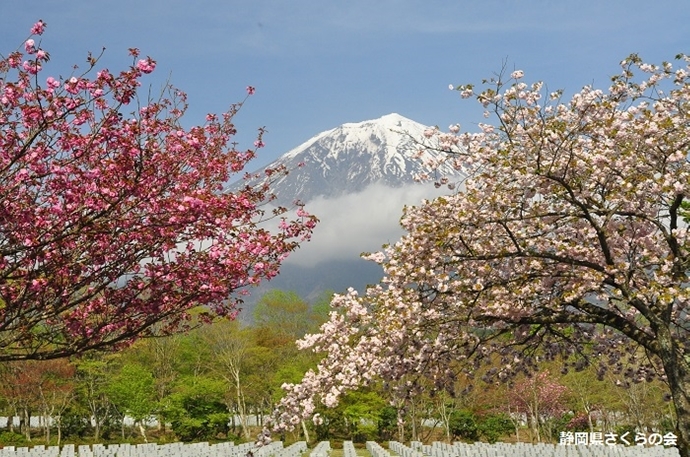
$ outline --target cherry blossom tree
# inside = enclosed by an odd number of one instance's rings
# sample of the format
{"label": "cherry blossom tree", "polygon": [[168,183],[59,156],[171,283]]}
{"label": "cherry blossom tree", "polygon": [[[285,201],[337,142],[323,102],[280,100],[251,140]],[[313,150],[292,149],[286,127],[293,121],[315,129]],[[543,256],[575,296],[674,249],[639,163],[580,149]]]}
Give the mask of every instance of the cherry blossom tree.
{"label": "cherry blossom tree", "polygon": [[479,89],[471,85],[453,87],[465,98],[476,97],[494,123],[479,124],[477,132],[461,133],[457,124],[445,132],[430,128],[419,143],[446,151],[448,160],[466,173],[467,179],[457,184],[458,192],[406,209],[400,223],[408,233],[383,251],[368,257],[384,266],[385,278],[361,296],[354,291],[334,297],[330,321],[323,325],[319,334],[305,336],[299,345],[326,354],[316,370],[307,373],[300,384],[285,386],[287,394],[274,415],[278,426],[287,426],[312,412],[315,403],[335,404],[342,393],[378,378],[399,378],[403,372],[442,380],[451,361],[466,361],[468,367],[487,359],[501,364],[487,374],[508,380],[517,372],[536,370],[541,361],[562,358],[570,369],[596,363],[601,377],[608,369],[638,382],[660,376],[669,386],[678,421],[675,431],[682,456],[690,456],[690,339],[688,271],[690,240],[682,206],[690,194],[690,84],[689,57],[678,55],[678,64],[649,65],[634,54],[621,63],[622,70],[604,91],[587,85],[568,100],[561,91],[549,92],[541,82],[525,84],[523,71],[502,72]]}
{"label": "cherry blossom tree", "polygon": [[509,392],[509,402],[512,406],[511,410],[526,417],[531,429],[532,436],[538,442],[542,441],[540,430],[543,422],[562,414],[566,412],[566,396],[568,389],[545,370],[520,380],[516,382]]}
{"label": "cherry blossom tree", "polygon": [[[169,86],[158,99],[138,97],[141,79],[156,68],[152,58],[140,58],[138,49],[129,49],[134,64],[117,74],[98,67],[98,58],[89,54],[86,69],[65,77],[43,76],[50,57],[38,41],[46,25],[40,20],[21,48],[0,59],[0,360],[55,358],[94,349],[106,349],[130,342],[139,335],[171,333],[184,327],[191,309],[201,307],[205,316],[234,316],[245,288],[277,274],[281,261],[309,236],[316,220],[299,207],[296,217],[289,220],[283,208],[269,212],[264,204],[271,200],[270,181],[232,193],[225,190],[229,181],[255,156],[256,148],[244,151],[235,149],[233,118],[242,104],[235,104],[222,116],[208,115],[203,125],[184,129],[181,119],[187,107],[185,94]],[[261,222],[274,216],[283,220],[273,234]],[[254,148],[264,146],[260,128]],[[280,169],[268,171],[268,175],[286,172]],[[256,89],[247,87],[247,97]]]}

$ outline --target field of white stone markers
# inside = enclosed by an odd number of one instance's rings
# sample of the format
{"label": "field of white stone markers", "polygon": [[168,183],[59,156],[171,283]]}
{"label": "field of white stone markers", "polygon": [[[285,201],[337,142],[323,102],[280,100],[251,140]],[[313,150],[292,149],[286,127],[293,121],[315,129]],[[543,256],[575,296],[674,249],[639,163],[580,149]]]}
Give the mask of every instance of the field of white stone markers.
{"label": "field of white stone markers", "polygon": [[352,441],[344,441],[341,449],[332,448],[330,442],[323,440],[310,449],[303,440],[286,446],[281,441],[275,441],[257,448],[254,443],[235,444],[231,442],[212,444],[205,442],[200,443],[140,444],[81,445],[19,447],[7,446],[0,450],[0,457],[675,457],[680,455],[675,447],[652,446],[532,444],[522,443],[476,443],[472,444],[457,442],[452,444],[437,442],[427,445],[420,442],[412,442],[408,445],[394,441],[382,444],[369,440],[364,447],[356,447]]}

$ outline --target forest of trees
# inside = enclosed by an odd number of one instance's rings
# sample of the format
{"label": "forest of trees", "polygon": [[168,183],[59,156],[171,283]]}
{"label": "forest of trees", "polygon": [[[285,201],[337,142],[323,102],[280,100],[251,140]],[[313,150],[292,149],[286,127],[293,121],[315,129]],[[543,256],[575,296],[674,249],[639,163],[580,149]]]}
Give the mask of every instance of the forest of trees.
{"label": "forest of trees", "polygon": [[[306,333],[313,332],[328,318],[330,294],[325,294],[311,306],[293,292],[272,290],[259,299],[251,323],[223,320],[196,328],[187,334],[141,340],[125,350],[109,354],[91,354],[70,359],[7,362],[0,367],[0,414],[11,419],[0,433],[0,444],[28,444],[82,442],[201,440],[231,439],[238,442],[253,440],[280,398],[282,383],[299,381],[307,369],[316,365],[320,355],[298,350],[293,342]],[[453,385],[417,387],[403,399],[393,394],[410,380],[401,378],[398,385],[376,385],[348,393],[337,408],[318,407],[321,421],[301,424],[283,440],[352,439],[356,441],[402,439],[557,441],[560,430],[672,430],[673,420],[670,404],[661,400],[668,393],[659,382],[623,385],[624,380],[608,379],[599,382],[594,371],[571,372],[563,375],[555,364],[553,369],[508,385],[484,383],[480,378],[457,377],[447,380]]]}

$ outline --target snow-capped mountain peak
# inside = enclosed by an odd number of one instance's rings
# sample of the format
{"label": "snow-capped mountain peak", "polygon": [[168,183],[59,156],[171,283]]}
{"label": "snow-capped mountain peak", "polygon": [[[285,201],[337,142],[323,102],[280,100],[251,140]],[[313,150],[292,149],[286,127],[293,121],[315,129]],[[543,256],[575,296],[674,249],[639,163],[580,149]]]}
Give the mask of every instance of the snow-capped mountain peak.
{"label": "snow-capped mountain peak", "polygon": [[[319,196],[332,197],[359,191],[374,183],[381,183],[394,187],[413,182],[416,175],[429,172],[431,168],[424,162],[441,154],[427,151],[420,157],[418,141],[422,140],[425,126],[396,113],[391,113],[377,119],[345,124],[319,134],[286,153],[270,166],[284,165],[291,171],[272,186],[280,204],[289,204],[295,200],[306,202]],[[448,165],[442,165],[438,172],[444,175],[454,175],[458,172]]]}
{"label": "snow-capped mountain peak", "polygon": [[[390,147],[398,144],[400,140],[400,133],[406,132],[414,135],[421,134],[425,127],[396,113],[391,113],[377,119],[354,123],[346,123],[333,129],[322,132],[300,145],[286,153],[281,159],[290,159],[302,153],[306,149],[317,143],[325,138],[332,137],[337,137],[351,144],[366,144],[374,135],[377,139],[384,140]],[[337,154],[339,147],[331,151],[331,155]]]}

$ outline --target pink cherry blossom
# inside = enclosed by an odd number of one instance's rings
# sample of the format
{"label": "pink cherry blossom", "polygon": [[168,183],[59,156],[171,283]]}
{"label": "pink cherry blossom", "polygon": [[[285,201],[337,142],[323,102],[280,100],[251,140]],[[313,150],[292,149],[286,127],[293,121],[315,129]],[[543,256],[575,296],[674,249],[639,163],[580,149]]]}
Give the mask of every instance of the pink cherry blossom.
{"label": "pink cherry blossom", "polygon": [[142,59],[137,62],[137,68],[140,70],[144,73],[150,73],[154,71],[156,64],[156,62],[149,57],[145,58],[147,59]]}
{"label": "pink cherry blossom", "polygon": [[42,20],[38,20],[32,27],[30,33],[33,35],[42,35],[46,26],[46,25]]}

